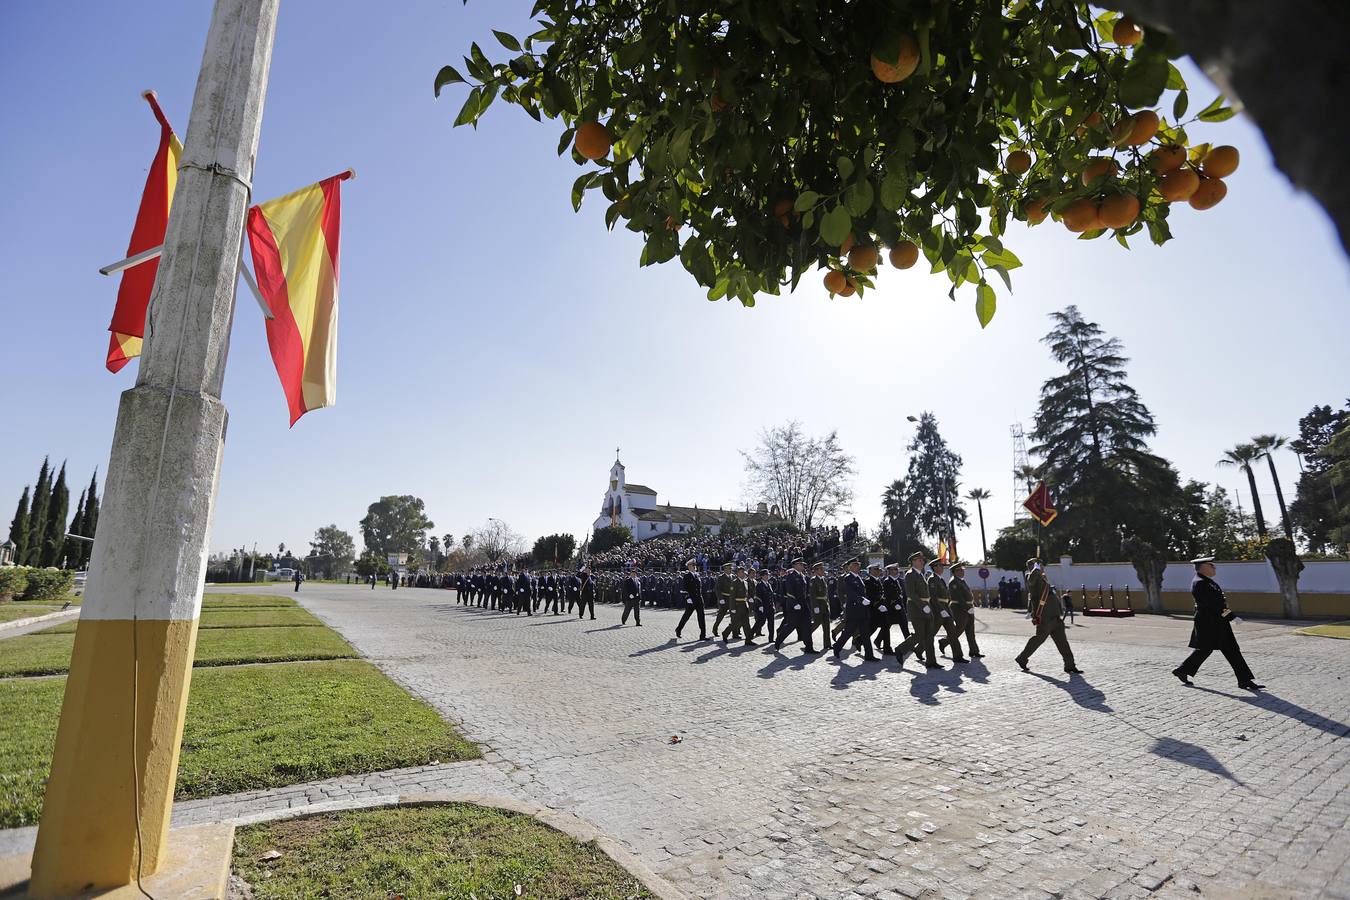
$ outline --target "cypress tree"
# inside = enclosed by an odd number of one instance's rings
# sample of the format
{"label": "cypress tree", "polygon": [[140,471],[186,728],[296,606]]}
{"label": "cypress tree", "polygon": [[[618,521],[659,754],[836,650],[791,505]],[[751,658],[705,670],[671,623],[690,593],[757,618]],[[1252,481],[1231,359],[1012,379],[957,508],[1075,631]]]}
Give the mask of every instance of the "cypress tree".
{"label": "cypress tree", "polygon": [[25,546],[25,554],[21,562],[26,565],[37,566],[41,557],[43,537],[45,533],[47,514],[51,497],[51,476],[48,457],[44,457],[37,483],[32,496],[29,524]]}
{"label": "cypress tree", "polygon": [[950,541],[949,526],[962,527],[968,524],[968,515],[961,505],[958,491],[962,457],[951,450],[939,431],[936,417],[930,412],[922,412],[918,428],[907,449],[911,453],[904,488],[904,502],[922,533]]}
{"label": "cypress tree", "polygon": [[69,495],[65,477],[65,464],[64,461],[52,490],[50,502],[47,512],[45,533],[42,540],[41,566],[55,566],[60,564],[61,556],[65,541],[66,518],[69,506]]}
{"label": "cypress tree", "polygon": [[21,564],[25,558],[30,521],[29,511],[30,499],[30,488],[25,486],[10,527],[9,536],[10,541],[14,543],[15,549],[13,560],[16,564]]}
{"label": "cypress tree", "polygon": [[[84,529],[81,533],[92,539],[96,534],[99,509],[99,501],[97,483],[97,470],[94,471],[87,493],[87,497],[82,524]],[[82,541],[80,547],[79,569],[87,568],[92,554],[92,541]]]}
{"label": "cypress tree", "polygon": [[[67,567],[79,569],[80,549],[84,542],[73,537],[67,536],[64,540],[61,556]],[[83,535],[83,520],[86,503],[86,491],[82,491],[67,531],[69,535]]]}

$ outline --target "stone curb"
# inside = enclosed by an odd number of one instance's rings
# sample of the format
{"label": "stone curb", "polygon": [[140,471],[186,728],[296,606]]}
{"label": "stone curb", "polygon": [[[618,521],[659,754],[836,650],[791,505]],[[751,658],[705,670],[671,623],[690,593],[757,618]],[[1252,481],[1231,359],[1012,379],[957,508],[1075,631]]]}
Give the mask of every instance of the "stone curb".
{"label": "stone curb", "polygon": [[406,806],[414,807],[464,803],[527,815],[583,843],[594,841],[602,851],[641,882],[648,890],[662,900],[688,900],[687,896],[653,871],[634,854],[617,841],[604,834],[593,825],[571,814],[504,797],[465,793],[412,793],[382,795],[312,804],[301,807],[270,810],[239,817],[229,820],[236,828],[269,822],[302,818],[325,813]]}
{"label": "stone curb", "polygon": [[73,607],[67,610],[59,610],[42,615],[12,621],[0,624],[0,636],[8,636],[8,632],[15,631],[60,618],[73,618],[79,615],[80,607]]}

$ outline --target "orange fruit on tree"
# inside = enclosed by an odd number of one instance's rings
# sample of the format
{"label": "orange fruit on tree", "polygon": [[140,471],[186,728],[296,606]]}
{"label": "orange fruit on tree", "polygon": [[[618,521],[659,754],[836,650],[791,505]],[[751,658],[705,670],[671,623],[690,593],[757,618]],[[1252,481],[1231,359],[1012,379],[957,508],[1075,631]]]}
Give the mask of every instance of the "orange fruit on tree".
{"label": "orange fruit on tree", "polygon": [[1218,204],[1226,195],[1227,189],[1225,184],[1220,178],[1201,178],[1199,185],[1189,199],[1190,206],[1198,210],[1207,210]]}
{"label": "orange fruit on tree", "polygon": [[1100,124],[1102,120],[1102,114],[1098,111],[1094,111],[1087,116],[1083,124],[1090,128],[1095,127]]}
{"label": "orange fruit on tree", "polygon": [[1151,110],[1142,110],[1131,117],[1131,123],[1129,132],[1124,142],[1126,145],[1137,146],[1148,143],[1157,132],[1160,122],[1157,113]]}
{"label": "orange fruit on tree", "polygon": [[909,77],[916,70],[919,60],[919,46],[910,34],[900,34],[899,39],[899,57],[894,64],[884,61],[874,54],[870,58],[871,68],[876,78],[884,83],[897,83]]}
{"label": "orange fruit on tree", "polygon": [[1180,168],[1186,162],[1186,151],[1184,147],[1175,144],[1162,147],[1150,154],[1149,163],[1154,172],[1159,175],[1164,175]]}
{"label": "orange fruit on tree", "polygon": [[1115,23],[1112,33],[1112,40],[1117,44],[1123,46],[1132,46],[1139,43],[1143,35],[1142,30],[1138,27],[1130,16],[1124,16]]}
{"label": "orange fruit on tree", "polygon": [[1034,198],[1027,201],[1023,206],[1023,211],[1026,216],[1028,223],[1033,225],[1041,223],[1047,217],[1046,200],[1043,198]]}
{"label": "orange fruit on tree", "polygon": [[1099,157],[1091,160],[1082,172],[1082,182],[1085,186],[1102,177],[1114,177],[1120,168],[1114,159],[1109,157]]}
{"label": "orange fruit on tree", "polygon": [[1032,158],[1029,152],[1020,149],[1014,151],[1008,155],[1005,164],[1005,169],[1008,173],[1019,176],[1026,173],[1030,168],[1032,164]]}
{"label": "orange fruit on tree", "polygon": [[1118,229],[1127,227],[1134,223],[1138,217],[1140,210],[1140,202],[1136,196],[1129,194],[1116,194],[1106,198],[1102,203],[1099,210],[1100,220],[1103,227]]}
{"label": "orange fruit on tree", "polygon": [[829,270],[824,277],[824,285],[829,292],[835,294],[841,293],[847,285],[847,280],[844,274],[837,270]]}
{"label": "orange fruit on tree", "polygon": [[919,253],[919,247],[911,240],[902,240],[889,251],[889,260],[892,266],[899,269],[908,269],[916,263]]}
{"label": "orange fruit on tree", "polygon": [[846,278],[844,287],[838,292],[840,296],[848,297],[854,295],[856,292],[856,282],[850,278]]}
{"label": "orange fruit on tree", "polygon": [[846,256],[855,245],[857,240],[854,235],[850,230],[839,250],[839,254],[841,257]]}
{"label": "orange fruit on tree", "polygon": [[592,121],[583,123],[577,128],[574,140],[574,146],[578,153],[585,158],[592,161],[601,159],[607,156],[612,146],[612,139],[606,127],[597,122]]}
{"label": "orange fruit on tree", "polygon": [[1098,207],[1090,199],[1082,198],[1072,202],[1062,211],[1062,219],[1067,229],[1075,233],[1080,233],[1092,230],[1100,226]]}
{"label": "orange fruit on tree", "polygon": [[726,108],[728,104],[720,95],[714,93],[710,99],[710,103],[711,107],[714,112],[720,112]]}
{"label": "orange fruit on tree", "polygon": [[850,267],[859,272],[870,272],[876,269],[879,259],[879,252],[876,247],[864,246],[856,246],[848,252],[848,263]]}
{"label": "orange fruit on tree", "polygon": [[1227,144],[1210,149],[1203,159],[1201,169],[1205,176],[1213,178],[1224,178],[1236,171],[1239,164],[1239,151],[1234,147]]}
{"label": "orange fruit on tree", "polygon": [[789,227],[790,223],[789,215],[793,212],[795,204],[794,200],[790,198],[783,198],[776,202],[773,208],[773,214],[784,228]]}
{"label": "orange fruit on tree", "polygon": [[1157,184],[1158,191],[1167,201],[1174,202],[1190,199],[1200,185],[1200,179],[1196,172],[1188,167],[1182,167],[1162,177]]}

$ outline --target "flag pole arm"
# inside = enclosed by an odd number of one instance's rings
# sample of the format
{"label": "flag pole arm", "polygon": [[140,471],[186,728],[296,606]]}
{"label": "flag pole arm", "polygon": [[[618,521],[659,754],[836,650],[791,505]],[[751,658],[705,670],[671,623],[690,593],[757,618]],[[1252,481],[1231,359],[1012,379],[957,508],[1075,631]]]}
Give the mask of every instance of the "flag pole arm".
{"label": "flag pole arm", "polygon": [[99,273],[106,276],[120,272],[161,256],[163,249],[162,244],[116,262],[100,268]]}
{"label": "flag pole arm", "polygon": [[252,274],[242,259],[242,250],[239,265],[239,273],[243,278],[253,295],[265,319],[270,321],[275,318],[260,291]]}

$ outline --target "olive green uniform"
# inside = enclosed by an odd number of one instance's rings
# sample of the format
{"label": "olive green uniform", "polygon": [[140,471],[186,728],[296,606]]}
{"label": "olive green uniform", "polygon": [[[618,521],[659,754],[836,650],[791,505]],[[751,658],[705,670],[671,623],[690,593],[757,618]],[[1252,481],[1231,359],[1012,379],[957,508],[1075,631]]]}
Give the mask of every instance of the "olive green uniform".
{"label": "olive green uniform", "polygon": [[809,599],[811,618],[811,634],[817,627],[822,630],[824,637],[824,646],[828,647],[833,644],[827,580],[824,576],[811,576],[809,583]]}
{"label": "olive green uniform", "polygon": [[967,661],[962,652],[959,638],[960,634],[955,623],[955,618],[950,606],[950,595],[948,585],[939,574],[934,573],[929,576],[928,583],[933,616],[932,626],[934,636],[941,628],[945,633],[942,643],[952,647],[952,658],[954,662],[963,662]]}
{"label": "olive green uniform", "polygon": [[[972,656],[981,655],[975,636],[975,623],[973,614],[974,600],[972,591],[963,578],[954,576],[948,586],[950,601],[949,607],[957,634],[965,634],[967,651]],[[939,642],[940,649],[951,643],[950,638],[944,636]]]}
{"label": "olive green uniform", "polygon": [[1051,638],[1062,656],[1066,672],[1076,671],[1076,666],[1072,650],[1068,642],[1063,621],[1063,608],[1057,592],[1050,586],[1043,572],[1035,568],[1028,577],[1027,584],[1028,603],[1036,623],[1036,632],[1028,641],[1024,649],[1015,660],[1025,668],[1031,656],[1047,638]]}
{"label": "olive green uniform", "polygon": [[728,605],[730,624],[722,636],[724,642],[734,636],[743,637],[747,644],[751,643],[750,635],[751,627],[749,615],[749,598],[752,592],[749,581],[732,578],[730,601]]}
{"label": "olive green uniform", "polygon": [[716,591],[718,602],[718,611],[713,624],[712,631],[713,636],[718,636],[720,626],[724,618],[730,612],[729,605],[731,600],[734,577],[729,573],[724,572],[716,578]]}
{"label": "olive green uniform", "polygon": [[904,580],[907,612],[913,631],[896,649],[896,654],[903,666],[904,654],[911,653],[929,667],[937,667],[934,644],[936,613],[930,603],[929,586],[923,575],[911,566],[905,573]]}

